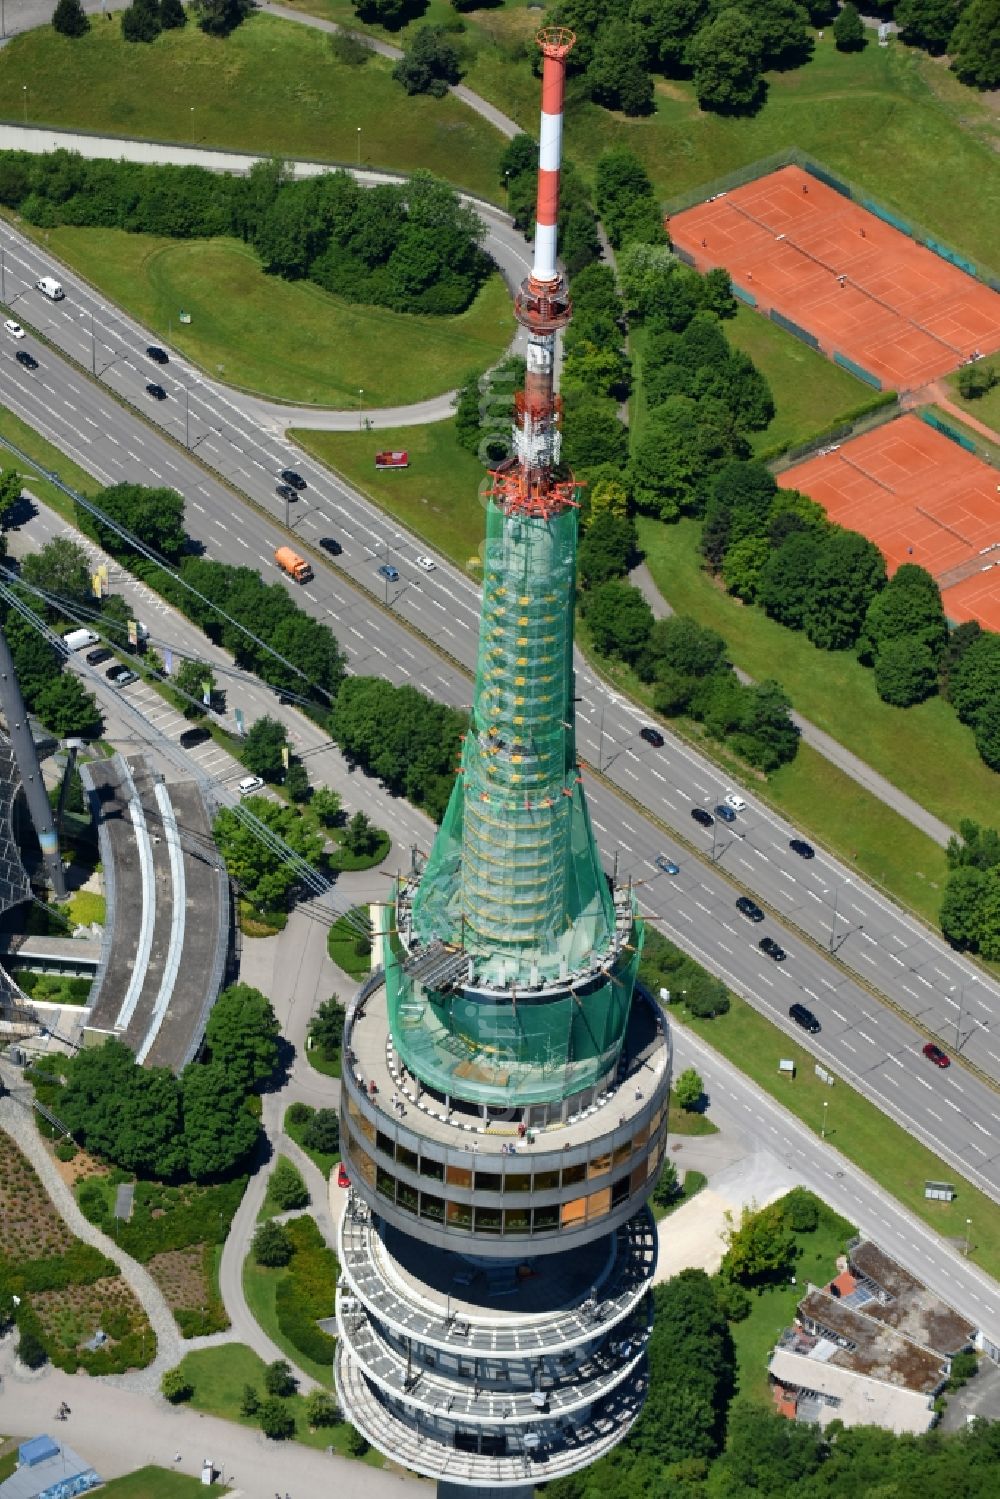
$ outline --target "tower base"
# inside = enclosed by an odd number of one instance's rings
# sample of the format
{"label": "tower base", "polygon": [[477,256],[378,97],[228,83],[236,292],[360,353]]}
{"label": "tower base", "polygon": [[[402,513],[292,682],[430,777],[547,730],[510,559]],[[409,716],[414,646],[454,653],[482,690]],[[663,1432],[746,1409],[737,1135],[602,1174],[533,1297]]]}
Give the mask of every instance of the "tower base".
{"label": "tower base", "polygon": [[436,1499],[533,1499],[535,1487],[531,1484],[517,1488],[478,1487],[472,1488],[440,1479],[436,1486]]}

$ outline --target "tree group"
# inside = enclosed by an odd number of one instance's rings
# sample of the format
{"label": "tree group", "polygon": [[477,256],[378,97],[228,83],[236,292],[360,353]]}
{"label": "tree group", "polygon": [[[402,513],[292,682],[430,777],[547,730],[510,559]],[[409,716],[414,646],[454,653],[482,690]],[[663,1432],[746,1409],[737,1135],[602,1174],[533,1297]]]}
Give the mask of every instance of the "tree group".
{"label": "tree group", "polygon": [[940,915],[941,927],[948,940],[959,949],[976,952],[993,961],[1000,959],[1000,833],[991,828],[984,828],[969,819],[960,823],[959,834],[950,840],[947,852],[950,873],[942,900]]}

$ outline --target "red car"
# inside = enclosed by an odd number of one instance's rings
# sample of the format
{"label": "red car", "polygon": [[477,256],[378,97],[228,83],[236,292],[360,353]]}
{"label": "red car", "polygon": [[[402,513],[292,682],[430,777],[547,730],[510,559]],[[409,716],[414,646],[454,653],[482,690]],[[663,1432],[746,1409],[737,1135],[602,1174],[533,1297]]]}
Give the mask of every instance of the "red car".
{"label": "red car", "polygon": [[350,1179],[343,1162],[339,1162],[337,1182],[338,1187],[345,1189],[350,1186]]}
{"label": "red car", "polygon": [[938,1068],[946,1068],[950,1066],[950,1058],[942,1049],[932,1043],[926,1043],[922,1049],[923,1055],[933,1062]]}

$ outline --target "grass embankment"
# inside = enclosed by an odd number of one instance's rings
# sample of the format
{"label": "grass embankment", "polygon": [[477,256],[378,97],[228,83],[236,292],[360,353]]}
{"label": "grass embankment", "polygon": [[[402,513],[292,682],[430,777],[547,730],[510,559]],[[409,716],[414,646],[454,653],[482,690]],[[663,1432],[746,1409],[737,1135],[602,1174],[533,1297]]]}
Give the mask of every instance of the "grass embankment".
{"label": "grass embankment", "polygon": [[[291,1116],[297,1105],[291,1105],[285,1112],[283,1123],[284,1132],[295,1142],[312,1161],[327,1180],[334,1166],[338,1164],[341,1158],[339,1152],[330,1153],[313,1148],[305,1144],[304,1135],[310,1121],[308,1117],[297,1123]],[[307,1111],[310,1118],[316,1111],[311,1105],[300,1105]]]}
{"label": "grass embankment", "polygon": [[230,1488],[217,1482],[205,1487],[200,1479],[150,1465],[102,1486],[100,1494],[116,1499],[195,1499],[199,1496],[220,1496],[230,1492]]}
{"label": "grass embankment", "polygon": [[9,120],[47,126],[344,163],[403,171],[426,169],[469,190],[496,199],[500,192],[498,164],[504,138],[454,97],[409,96],[391,77],[392,61],[374,56],[358,68],[339,63],[323,33],[258,13],[223,41],[208,37],[194,25],[162,34],[152,45],[138,46],[123,42],[118,18],[92,26],[86,36],[72,41],[45,27],[15,36],[0,54],[0,115]]}
{"label": "grass embankment", "polygon": [[[740,998],[734,996],[728,1014],[703,1022],[684,1015],[683,1023],[820,1136],[825,1123],[826,1140],[937,1233],[964,1247],[967,1218],[973,1223],[970,1257],[994,1278],[1000,1278],[1000,1205],[965,1181],[954,1169],[918,1142],[877,1107],[839,1078],[835,1087],[823,1084],[815,1074],[815,1056],[771,1023]],[[957,1185],[957,1196],[951,1203],[925,1200],[923,1193],[926,1180],[950,1181]],[[797,1066],[794,1080],[777,1073],[778,1059],[792,1059]],[[671,1006],[671,1021],[676,1024],[676,1007]]]}
{"label": "grass embankment", "polygon": [[[514,329],[509,294],[498,273],[489,278],[467,311],[451,318],[409,314],[348,302],[308,281],[288,281],[265,273],[254,250],[231,238],[181,240],[114,229],[61,226],[40,232],[21,226],[99,290],[213,377],[278,400],[354,409],[416,402],[454,388],[470,370],[492,365],[508,345]],[[177,321],[180,310],[190,315],[190,324]]]}
{"label": "grass embankment", "polygon": [[[974,399],[966,399],[961,396],[958,386],[958,371],[947,377],[947,383],[951,388],[951,399],[965,412],[992,428],[1000,440],[1000,352],[981,362],[980,368],[992,370],[997,381],[984,395]],[[949,419],[950,413],[941,413],[945,420]]]}
{"label": "grass embankment", "polygon": [[[477,492],[487,473],[477,457],[457,444],[453,420],[425,426],[386,429],[375,432],[339,433],[291,429],[289,439],[335,470],[373,502],[425,541],[430,549],[462,568],[478,567],[484,535],[484,511]],[[374,454],[380,448],[408,450],[410,468],[396,471],[375,471]]]}
{"label": "grass embankment", "polygon": [[[774,674],[790,694],[795,708],[953,827],[963,817],[982,817],[983,809],[996,803],[998,779],[979,758],[970,729],[960,724],[952,708],[939,696],[908,709],[895,709],[878,699],[872,672],[859,665],[852,651],[826,652],[814,647],[803,633],[790,630],[729,596],[702,570],[698,544],[700,525],[691,519],[669,527],[640,518],[640,542],[658,586],[672,607],[719,631],[726,639],[732,661],[759,680]],[[771,782],[780,786],[784,771]]]}
{"label": "grass embankment", "polygon": [[[233,1343],[187,1353],[178,1367],[194,1391],[190,1403],[194,1408],[253,1429],[259,1425],[257,1418],[241,1416],[240,1407],[245,1387],[250,1384],[263,1396],[264,1361],[246,1345]],[[293,1395],[283,1402],[294,1416],[296,1425],[295,1439],[323,1451],[329,1446],[342,1455],[346,1455],[349,1426],[345,1424],[311,1430],[306,1421],[304,1395]],[[373,1467],[384,1467],[382,1456],[371,1448],[362,1460]]]}
{"label": "grass embankment", "polygon": [[770,1391],[767,1367],[779,1331],[793,1322],[797,1305],[809,1283],[825,1285],[837,1274],[836,1260],[856,1231],[855,1227],[818,1199],[819,1221],[815,1230],[793,1234],[798,1254],[793,1267],[797,1283],[758,1286],[751,1294],[751,1312],[745,1320],[730,1324],[737,1359],[737,1386],[740,1396],[770,1406]]}
{"label": "grass embankment", "polygon": [[357,906],[333,923],[328,932],[328,953],[333,963],[354,979],[360,982],[367,978],[371,970],[371,944],[351,922],[369,922],[368,906]]}
{"label": "grass embankment", "polygon": [[654,1198],[650,1203],[655,1221],[658,1222],[674,1213],[679,1208],[692,1199],[707,1183],[707,1177],[698,1171],[688,1170],[683,1173],[679,1192],[672,1202],[665,1206],[657,1203]]}
{"label": "grass embankment", "polygon": [[[38,462],[45,470],[57,473],[64,482],[86,496],[95,496],[102,487],[101,483],[60,449],[51,444],[34,429],[0,404],[0,435]],[[76,524],[74,504],[61,490],[27,466],[22,472],[25,483],[38,498],[72,524]],[[18,467],[16,457],[6,448],[0,445],[0,467]]]}

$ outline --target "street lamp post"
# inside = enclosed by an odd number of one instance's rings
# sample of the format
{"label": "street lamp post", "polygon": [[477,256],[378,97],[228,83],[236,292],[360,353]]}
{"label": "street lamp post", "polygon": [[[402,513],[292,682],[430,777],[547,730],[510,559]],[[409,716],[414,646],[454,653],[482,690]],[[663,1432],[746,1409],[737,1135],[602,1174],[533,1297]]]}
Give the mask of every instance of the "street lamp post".
{"label": "street lamp post", "polygon": [[970,1239],[972,1219],[966,1218],[965,1222],[966,1226],[965,1243],[965,1256],[968,1257],[970,1252]]}
{"label": "street lamp post", "polygon": [[606,703],[602,703],[600,716],[599,737],[600,735],[599,748],[599,771],[603,773],[604,767],[604,751],[605,719]]}
{"label": "street lamp post", "polygon": [[189,388],[186,383],[184,386],[185,400],[185,443],[186,449],[190,450],[189,410]]}
{"label": "street lamp post", "polygon": [[364,393],[363,388],[359,388],[358,394],[359,396],[359,430],[363,429],[364,424],[363,419],[363,397]]}
{"label": "street lamp post", "polygon": [[361,161],[361,141],[362,127],[358,125],[356,135],[357,151],[356,156],[357,164],[357,168],[360,169]]}
{"label": "street lamp post", "polygon": [[6,302],[5,287],[5,248],[0,245],[0,302]]}
{"label": "street lamp post", "polygon": [[22,85],[23,93],[23,112],[24,124],[27,125],[28,95],[28,86],[26,83]]}
{"label": "street lamp post", "polygon": [[92,374],[96,375],[96,338],[94,316],[92,309],[89,313],[91,329],[92,359]]}
{"label": "street lamp post", "polygon": [[959,987],[959,991],[958,1012],[956,1020],[956,1043],[955,1041],[956,1052],[960,1051],[962,1043],[961,1034],[961,1025],[964,1007],[964,985],[960,986],[952,985],[949,992],[954,993],[956,988]]}
{"label": "street lamp post", "polygon": [[821,1132],[821,1139],[825,1141],[827,1126],[827,1116],[828,1100],[823,1100],[822,1106],[823,1110]]}

